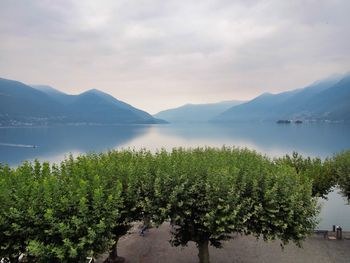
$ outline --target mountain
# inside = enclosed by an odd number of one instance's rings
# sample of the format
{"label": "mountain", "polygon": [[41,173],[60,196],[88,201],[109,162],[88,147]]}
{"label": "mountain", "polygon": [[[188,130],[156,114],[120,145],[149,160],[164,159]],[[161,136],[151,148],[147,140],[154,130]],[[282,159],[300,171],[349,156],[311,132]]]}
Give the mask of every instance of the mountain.
{"label": "mountain", "polygon": [[316,82],[304,88],[276,94],[265,93],[245,103],[230,108],[212,119],[211,121],[218,122],[249,121],[275,121],[281,119],[291,119],[328,121],[350,121],[350,75],[346,75],[328,78],[324,80]]}
{"label": "mountain", "polygon": [[61,110],[61,105],[49,96],[44,93],[26,85],[20,82],[0,78],[0,115],[3,118],[15,118],[30,117],[43,118],[54,115],[59,115]]}
{"label": "mountain", "polygon": [[122,101],[118,100],[112,96],[108,94],[98,90],[94,89],[90,90],[89,89],[88,93],[93,94],[97,97],[98,97],[104,100],[109,103],[114,105],[119,108],[123,110],[130,111],[134,114],[139,118],[147,120],[152,120],[154,119],[150,114],[146,112],[136,108]]}
{"label": "mountain", "polygon": [[286,100],[296,94],[297,91],[290,91],[292,92],[287,92],[275,95],[270,93],[265,93],[248,102],[241,104],[237,106],[234,106],[223,112],[217,117],[212,118],[215,120],[226,121],[234,121],[257,120],[261,120],[261,118],[270,118],[274,119],[276,114],[278,113],[277,105],[281,104]]}
{"label": "mountain", "polygon": [[32,87],[17,81],[9,80],[0,78],[0,125],[44,125],[74,123],[119,124],[136,124],[159,123],[164,123],[164,121],[156,119],[146,112],[138,109],[107,94],[97,90],[90,90],[78,95],[68,95],[53,88],[48,86],[38,85]]}
{"label": "mountain", "polygon": [[109,95],[99,91],[95,90],[90,90],[76,96],[72,103],[66,105],[68,111],[71,113],[70,116],[71,121],[76,122],[81,121],[85,122],[120,123],[157,123],[157,120],[147,113],[131,106],[123,102],[116,99]]}
{"label": "mountain", "polygon": [[315,118],[327,119],[332,120],[350,120],[350,75],[343,78],[338,82],[331,87],[320,92],[314,96],[299,108],[305,112],[306,112]]}
{"label": "mountain", "polygon": [[188,104],[175,108],[162,111],[152,116],[166,120],[171,123],[188,122],[206,122],[221,113],[233,106],[243,103],[242,101],[232,100],[234,101],[225,101],[216,103],[204,104]]}
{"label": "mountain", "polygon": [[33,87],[42,91],[58,102],[62,103],[71,114],[70,115],[71,121],[75,122],[76,121],[109,122],[130,122],[130,120],[142,123],[147,122],[153,123],[162,120],[155,120],[151,115],[144,111],[138,109],[122,101],[118,100],[112,96],[96,89],[92,89],[78,95],[68,95],[49,86],[39,85],[34,85]]}
{"label": "mountain", "polygon": [[74,95],[69,95],[65,93],[46,85],[31,85],[31,87],[43,92],[49,96],[53,99],[60,103],[65,105],[69,104],[73,102],[76,96]]}

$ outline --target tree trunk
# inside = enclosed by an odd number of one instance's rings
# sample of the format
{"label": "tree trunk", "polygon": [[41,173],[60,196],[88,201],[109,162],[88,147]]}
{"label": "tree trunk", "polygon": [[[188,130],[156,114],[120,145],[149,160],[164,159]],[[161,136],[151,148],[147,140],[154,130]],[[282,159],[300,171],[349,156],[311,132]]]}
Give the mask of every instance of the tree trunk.
{"label": "tree trunk", "polygon": [[152,227],[151,222],[151,218],[149,216],[145,216],[143,219],[143,224],[145,228],[146,226],[146,229],[148,229]]}
{"label": "tree trunk", "polygon": [[117,248],[118,238],[115,243],[112,247],[108,257],[104,262],[105,263],[122,263],[126,260],[122,257],[118,257]]}
{"label": "tree trunk", "polygon": [[199,263],[210,263],[209,260],[209,242],[208,240],[204,240],[199,243],[197,243],[197,246],[199,251],[198,255],[199,259]]}

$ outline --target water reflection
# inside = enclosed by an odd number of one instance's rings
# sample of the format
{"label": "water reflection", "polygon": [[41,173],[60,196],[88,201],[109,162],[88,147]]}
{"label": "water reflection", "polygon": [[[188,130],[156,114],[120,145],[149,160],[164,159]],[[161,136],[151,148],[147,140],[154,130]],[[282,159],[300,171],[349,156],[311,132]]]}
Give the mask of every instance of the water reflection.
{"label": "water reflection", "polygon": [[162,147],[168,149],[181,146],[189,147],[206,146],[212,146],[221,147],[221,145],[247,147],[253,149],[273,157],[277,157],[295,151],[310,156],[318,156],[324,158],[345,149],[350,149],[350,124],[325,124],[307,123],[300,125],[278,125],[274,123],[241,123],[239,124],[193,124],[162,125],[154,127],[146,134],[142,137],[137,137],[123,146],[137,147],[145,147],[153,150]]}
{"label": "water reflection", "polygon": [[327,195],[328,200],[320,199],[321,208],[320,217],[319,229],[330,230],[333,225],[337,225],[341,226],[344,231],[350,231],[350,204],[348,204],[345,198],[340,195],[339,190],[340,189],[336,189]]}
{"label": "water reflection", "polygon": [[[16,165],[25,160],[32,160],[36,158],[43,160],[47,160],[57,162],[62,160],[66,154],[71,153],[76,154],[89,152],[93,151],[98,152],[114,148],[126,143],[134,138],[146,134],[150,126],[136,125],[131,126],[69,126],[30,128],[0,128],[0,162],[12,165]],[[20,147],[24,145],[27,147]],[[29,147],[34,145],[36,147]]]}

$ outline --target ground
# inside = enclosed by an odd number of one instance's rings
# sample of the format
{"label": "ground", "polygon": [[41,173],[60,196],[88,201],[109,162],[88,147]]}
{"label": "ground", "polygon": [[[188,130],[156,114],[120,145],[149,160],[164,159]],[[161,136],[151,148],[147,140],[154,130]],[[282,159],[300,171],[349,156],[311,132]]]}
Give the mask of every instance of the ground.
{"label": "ground", "polygon": [[[346,239],[340,240],[332,240],[326,239],[321,235],[313,235],[307,239],[303,244],[303,248],[296,247],[293,243],[288,245],[281,251],[280,243],[276,241],[267,243],[261,240],[257,241],[253,236],[238,236],[232,240],[224,242],[222,250],[210,246],[210,258],[212,263],[278,263],[282,262],[287,263],[350,263],[350,240]],[[134,227],[127,235],[120,239],[118,246],[118,254],[126,259],[125,263],[194,263],[198,262],[197,254],[198,252],[194,243],[192,242],[186,247],[172,247],[168,241],[170,240],[170,228],[169,224],[164,224],[158,228],[153,228],[146,232],[144,236],[140,236],[138,228]],[[106,256],[105,254],[96,262],[101,263]],[[344,236],[349,235],[344,232]]]}

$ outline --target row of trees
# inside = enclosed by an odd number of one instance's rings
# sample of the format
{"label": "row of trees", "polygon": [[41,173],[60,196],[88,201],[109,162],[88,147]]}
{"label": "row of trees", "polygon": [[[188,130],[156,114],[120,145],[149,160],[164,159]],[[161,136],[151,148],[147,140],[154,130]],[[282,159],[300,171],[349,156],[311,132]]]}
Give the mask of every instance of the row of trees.
{"label": "row of trees", "polygon": [[326,198],[326,195],[335,187],[339,187],[343,196],[347,199],[350,205],[350,150],[341,152],[330,158],[327,158],[323,161],[319,158],[304,157],[297,153],[293,153],[292,156],[287,155],[283,157],[273,160],[277,163],[283,163],[294,168],[297,174],[302,177],[307,178],[312,180],[312,195],[317,197]]}
{"label": "row of trees", "polygon": [[7,257],[12,262],[17,262],[20,255],[25,254],[28,262],[86,262],[86,257],[93,257],[110,249],[110,254],[106,262],[118,262],[117,245],[118,239],[127,232],[132,222],[140,220],[151,220],[158,225],[169,220],[173,228],[171,241],[173,245],[186,245],[190,240],[197,243],[200,263],[209,263],[208,244],[220,247],[221,241],[231,238],[233,233],[250,234],[265,240],[278,239],[284,244],[293,241],[298,245],[316,227],[318,210],[316,196],[325,196],[334,184],[339,183],[344,193],[349,197],[350,152],[345,152],[325,161],[318,159],[304,158],[296,154],[273,160],[248,149],[224,148],[208,148],[186,149],[178,148],[169,153],[164,150],[154,153],[145,150],[137,151],[126,150],[80,156],[75,159],[71,156],[58,165],[36,161],[32,163],[26,162],[16,168],[0,165],[0,257]]}

